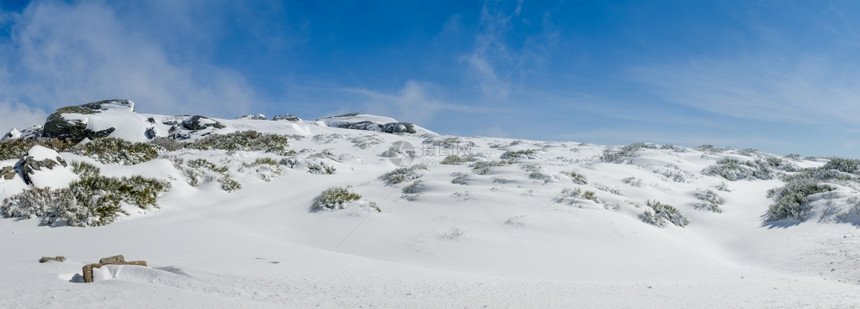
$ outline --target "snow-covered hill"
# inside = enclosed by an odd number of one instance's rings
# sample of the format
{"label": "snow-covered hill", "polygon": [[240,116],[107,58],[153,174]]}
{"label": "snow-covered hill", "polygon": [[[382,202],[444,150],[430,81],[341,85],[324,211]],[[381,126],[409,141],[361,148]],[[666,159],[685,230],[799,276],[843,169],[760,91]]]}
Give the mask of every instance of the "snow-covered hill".
{"label": "snow-covered hill", "polygon": [[[700,307],[860,307],[860,160],[804,158],[708,146],[693,149],[669,145],[639,144],[616,146],[439,135],[419,126],[380,116],[351,114],[310,121],[289,115],[266,121],[261,115],[227,119],[135,113],[131,101],[113,100],[62,109],[34,128],[11,131],[0,143],[0,213],[1,273],[0,307],[326,307],[441,308]],[[81,266],[115,254],[149,262],[149,266],[106,266],[98,270],[95,283],[81,283]],[[33,138],[49,131],[80,143]],[[37,263],[40,256],[67,256],[66,262]]]}

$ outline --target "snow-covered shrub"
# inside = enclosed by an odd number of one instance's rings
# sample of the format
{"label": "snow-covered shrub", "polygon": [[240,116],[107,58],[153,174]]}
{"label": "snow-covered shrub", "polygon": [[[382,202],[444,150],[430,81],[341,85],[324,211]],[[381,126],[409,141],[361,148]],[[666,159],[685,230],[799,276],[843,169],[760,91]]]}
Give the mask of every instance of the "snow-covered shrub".
{"label": "snow-covered shrub", "polygon": [[845,173],[856,174],[860,174],[860,160],[853,159],[837,158],[831,158],[825,165],[821,167],[821,169],[828,170],[836,170]]}
{"label": "snow-covered shrub", "polygon": [[539,164],[535,163],[532,163],[528,164],[523,164],[519,167],[525,171],[531,172],[540,171],[542,168]]}
{"label": "snow-covered shrub", "polygon": [[147,143],[133,143],[119,138],[109,137],[99,138],[87,143],[79,144],[74,148],[74,152],[79,155],[90,157],[104,164],[115,164],[132,165],[152,160],[158,156],[158,151],[154,145]]}
{"label": "snow-covered shrub", "polygon": [[42,218],[42,224],[51,225],[56,225],[61,222],[72,226],[97,226],[104,225],[114,222],[120,215],[127,214],[121,207],[126,204],[136,206],[142,209],[153,207],[157,208],[156,200],[160,194],[169,190],[170,184],[164,181],[139,176],[116,178],[96,176],[82,178],[69,184],[69,188],[56,190],[36,188],[31,188],[4,200],[0,208],[0,212],[6,217],[19,217],[23,218],[38,217]]}
{"label": "snow-covered shrub", "polygon": [[480,161],[472,163],[470,166],[476,174],[480,175],[484,175],[488,174],[491,168],[500,166],[509,165],[513,163],[510,161]]}
{"label": "snow-covered shrub", "polygon": [[529,179],[540,181],[546,183],[550,182],[554,182],[558,180],[556,176],[540,172],[536,170],[531,172],[528,174]]}
{"label": "snow-covered shrub", "polygon": [[313,159],[327,159],[335,162],[339,162],[341,161],[338,156],[327,150],[325,150],[320,152],[309,155],[308,158]]}
{"label": "snow-covered shrub", "polygon": [[639,187],[641,186],[642,180],[636,177],[634,177],[630,176],[632,177],[627,177],[623,179],[622,178],[622,182],[631,186],[635,187]]}
{"label": "snow-covered shrub", "polygon": [[414,201],[418,199],[423,193],[427,189],[422,179],[418,179],[409,185],[405,186],[402,190],[403,195],[401,197],[405,199],[410,201]]}
{"label": "snow-covered shrub", "polygon": [[716,153],[720,153],[728,150],[731,148],[725,147],[717,147],[713,145],[709,144],[705,144],[695,148],[695,149],[703,152]]}
{"label": "snow-covered shrub", "polygon": [[528,150],[507,151],[500,156],[501,159],[506,160],[529,159],[537,159],[536,150],[532,149],[526,149]]}
{"label": "snow-covered shrub", "polygon": [[561,191],[561,193],[552,199],[553,202],[560,204],[564,203],[569,205],[573,205],[583,200],[588,200],[592,201],[596,203],[600,203],[600,200],[596,197],[596,193],[592,191],[583,191],[579,188],[574,189],[566,188]]}
{"label": "snow-covered shrub", "polygon": [[643,143],[634,143],[629,145],[624,146],[617,150],[610,149],[606,149],[600,157],[600,161],[610,163],[618,163],[616,164],[628,163],[633,157],[637,156],[637,152],[641,149],[655,149],[658,147],[656,145]]}
{"label": "snow-covered shrub", "polygon": [[19,159],[33,147],[33,146],[38,145],[60,152],[67,151],[72,146],[71,142],[58,139],[39,138],[35,140],[20,138],[8,139],[0,141],[0,160]]}
{"label": "snow-covered shrub", "polygon": [[689,224],[689,220],[678,210],[670,205],[664,204],[658,201],[649,201],[646,202],[646,206],[644,212],[640,215],[640,219],[645,222],[660,227],[665,226],[665,222],[668,221],[676,226],[683,227]]}
{"label": "snow-covered shrub", "polygon": [[454,177],[451,182],[451,183],[455,184],[464,185],[468,185],[469,178],[469,174],[465,173],[456,172],[450,175]]}
{"label": "snow-covered shrub", "polygon": [[469,162],[471,160],[471,156],[467,156],[447,155],[440,163],[440,164],[447,165],[457,165]]}
{"label": "snow-covered shrub", "polygon": [[312,161],[307,163],[307,172],[311,174],[331,175],[336,173],[336,167],[328,163],[324,160],[318,160]]}
{"label": "snow-covered shrub", "polygon": [[83,178],[88,177],[95,177],[100,175],[100,169],[94,165],[84,162],[75,161],[71,163],[72,171],[76,174]]}
{"label": "snow-covered shrub", "polygon": [[380,180],[384,181],[387,185],[391,185],[413,180],[420,178],[422,176],[419,170],[425,170],[428,168],[424,165],[415,165],[413,166],[398,168],[379,177]]}
{"label": "snow-covered shrub", "polygon": [[246,131],[241,131],[224,134],[212,134],[208,135],[202,139],[186,144],[186,147],[194,149],[205,150],[216,149],[230,151],[262,151],[276,153],[285,152],[288,145],[288,138],[283,135],[263,133],[255,131],[250,130]]}
{"label": "snow-covered shrub", "polygon": [[351,187],[332,187],[323,191],[314,199],[310,210],[313,212],[324,210],[332,210],[343,209],[347,203],[360,200],[363,196],[353,191]]}
{"label": "snow-covered shrub", "polygon": [[574,171],[566,171],[560,173],[571,178],[572,182],[576,184],[583,185],[587,184],[587,178],[583,175]]}
{"label": "snow-covered shrub", "polygon": [[220,184],[221,189],[228,192],[232,192],[241,189],[241,184],[239,183],[231,177],[228,169],[226,166],[218,166],[214,163],[204,159],[199,159],[189,160],[186,167],[181,166],[181,159],[175,162],[175,164],[185,175],[189,185],[196,187],[202,182],[207,182],[215,180]]}
{"label": "snow-covered shrub", "polygon": [[439,239],[448,240],[456,240],[461,238],[465,236],[466,231],[463,229],[459,227],[456,226],[451,228],[448,232],[440,234],[438,237]]}
{"label": "snow-covered shrub", "polygon": [[764,160],[758,159],[751,161],[742,161],[732,158],[725,158],[720,160],[715,164],[704,169],[701,173],[711,176],[719,176],[731,181],[747,179],[753,179],[768,180],[773,178],[776,171],[793,172],[797,170],[795,166],[778,158],[771,157]]}
{"label": "snow-covered shrub", "polygon": [[282,172],[279,161],[269,157],[265,157],[256,159],[252,162],[244,162],[238,171],[243,171],[250,170],[256,173],[259,177],[261,179],[268,182],[280,176]]}
{"label": "snow-covered shrub", "polygon": [[812,207],[810,206],[811,199],[810,197],[816,194],[834,190],[834,188],[825,184],[812,180],[807,179],[805,180],[796,180],[788,182],[785,186],[769,190],[767,196],[775,201],[769,208],[765,216],[765,221],[774,221],[784,219],[791,219],[801,221],[806,220]]}
{"label": "snow-covered shrub", "polygon": [[694,195],[700,202],[696,204],[696,207],[718,213],[722,213],[722,209],[718,206],[725,204],[725,200],[721,197],[715,192],[709,189],[707,190],[699,190],[693,193]]}
{"label": "snow-covered shrub", "polygon": [[153,145],[161,148],[169,152],[178,150],[184,148],[186,143],[180,142],[174,139],[166,137],[156,137],[150,140],[150,142]]}

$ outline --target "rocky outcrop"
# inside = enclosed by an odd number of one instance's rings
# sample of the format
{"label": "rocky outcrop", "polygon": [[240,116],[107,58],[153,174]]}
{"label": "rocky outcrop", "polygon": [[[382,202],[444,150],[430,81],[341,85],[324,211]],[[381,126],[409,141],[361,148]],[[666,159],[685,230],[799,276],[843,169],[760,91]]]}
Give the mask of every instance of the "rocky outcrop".
{"label": "rocky outcrop", "polygon": [[408,133],[416,133],[413,124],[405,122],[396,122],[381,124],[370,121],[361,121],[359,122],[342,122],[334,124],[335,127],[348,129],[372,131],[376,131],[395,134]]}
{"label": "rocky outcrop", "polygon": [[301,120],[300,118],[295,115],[291,114],[284,114],[280,115],[277,115],[272,118],[273,121],[284,121],[297,122]]}
{"label": "rocky outcrop", "polygon": [[104,101],[93,102],[75,106],[69,106],[58,109],[48,117],[41,133],[41,137],[69,140],[74,143],[78,143],[84,139],[91,139],[107,137],[117,129],[112,127],[102,130],[94,131],[88,128],[87,119],[68,119],[62,115],[71,114],[79,114],[84,115],[100,113],[101,111],[109,109],[122,109],[132,111],[134,110],[134,103],[128,100],[102,100]]}
{"label": "rocky outcrop", "polygon": [[44,168],[51,170],[56,166],[60,165],[67,168],[68,164],[60,156],[56,156],[54,159],[48,158],[42,160],[38,160],[32,156],[26,155],[19,163],[19,167],[24,181],[27,185],[32,185],[33,181],[32,176],[38,171],[40,171]]}
{"label": "rocky outcrop", "polygon": [[218,129],[225,128],[225,126],[219,122],[203,116],[196,115],[181,122],[182,125],[185,129],[194,131],[198,130],[202,130],[211,127]]}
{"label": "rocky outcrop", "polygon": [[267,120],[267,117],[263,114],[250,114],[242,116],[235,118],[238,119],[257,120]]}

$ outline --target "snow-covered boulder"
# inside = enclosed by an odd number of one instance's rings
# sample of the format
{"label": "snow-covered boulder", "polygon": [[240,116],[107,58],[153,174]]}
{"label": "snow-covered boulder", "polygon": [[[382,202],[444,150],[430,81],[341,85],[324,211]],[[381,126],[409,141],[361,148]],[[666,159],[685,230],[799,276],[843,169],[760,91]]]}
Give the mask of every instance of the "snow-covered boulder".
{"label": "snow-covered boulder", "polygon": [[324,126],[347,129],[371,131],[381,132],[395,134],[414,134],[418,133],[423,134],[427,133],[436,134],[411,123],[398,121],[392,118],[367,114],[355,113],[347,114],[329,117],[317,121]]}
{"label": "snow-covered boulder", "polygon": [[21,137],[21,132],[16,128],[12,128],[12,129],[1,137],[0,136],[0,141],[11,139],[16,139]]}
{"label": "snow-covered boulder", "polygon": [[56,151],[42,146],[33,146],[17,164],[17,169],[23,178],[24,183],[39,188],[50,188],[54,189],[67,188],[70,182],[79,179],[78,175],[73,172],[71,167],[66,162]]}
{"label": "snow-covered boulder", "polygon": [[236,118],[236,119],[245,120],[267,120],[267,117],[263,114],[250,114],[242,116]]}
{"label": "snow-covered boulder", "polygon": [[204,116],[196,115],[190,118],[183,121],[182,125],[185,129],[194,131],[198,130],[202,130],[210,127],[219,128],[224,128],[224,125],[219,122]]}
{"label": "snow-covered boulder", "polygon": [[281,115],[277,115],[272,118],[272,120],[277,121],[285,121],[296,122],[301,121],[301,119],[295,115],[291,114],[283,114]]}

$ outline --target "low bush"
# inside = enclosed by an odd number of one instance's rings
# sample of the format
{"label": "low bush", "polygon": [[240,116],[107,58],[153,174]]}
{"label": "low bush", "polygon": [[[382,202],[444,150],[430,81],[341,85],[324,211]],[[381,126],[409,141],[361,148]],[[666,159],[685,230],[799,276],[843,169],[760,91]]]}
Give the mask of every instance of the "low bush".
{"label": "low bush", "polygon": [[139,176],[116,178],[92,175],[93,170],[87,167],[81,175],[87,175],[69,184],[69,188],[56,190],[36,188],[31,188],[4,200],[0,208],[0,213],[6,217],[18,217],[23,218],[40,217],[45,225],[56,225],[63,223],[73,226],[97,226],[104,225],[114,222],[120,215],[127,214],[122,208],[123,204],[133,205],[143,209],[151,207],[157,208],[156,200],[160,194],[169,190],[170,186],[169,182]]}
{"label": "low bush", "polygon": [[398,168],[392,171],[382,175],[378,178],[388,185],[398,184],[404,182],[414,180],[419,178],[423,176],[419,172],[419,170],[425,170],[428,168],[424,165],[415,165],[413,166]]}
{"label": "low bush", "polygon": [[362,196],[360,194],[353,192],[351,187],[332,187],[321,192],[321,194],[314,199],[310,211],[315,212],[323,210],[330,210],[343,209],[348,202],[361,200]]}
{"label": "low bush", "polygon": [[155,146],[149,143],[132,143],[119,138],[109,137],[95,139],[89,143],[79,144],[73,148],[74,152],[79,155],[90,157],[104,164],[115,164],[132,165],[152,160],[158,156],[158,152]]}
{"label": "low bush", "polygon": [[645,222],[659,227],[663,227],[667,221],[679,227],[683,227],[689,224],[689,220],[678,210],[670,205],[664,204],[658,201],[649,201],[646,202],[645,211],[640,215],[640,219]]}
{"label": "low bush", "polygon": [[696,204],[696,208],[705,209],[717,213],[722,213],[720,206],[724,204],[726,201],[715,192],[711,190],[699,190],[694,193],[694,197],[696,197],[700,202]]}
{"label": "low bush", "polygon": [[618,164],[629,163],[632,158],[637,156],[637,152],[642,149],[655,149],[658,147],[656,145],[643,143],[634,143],[629,145],[624,146],[617,150],[611,149],[606,149],[600,157],[600,161],[608,163],[614,163]]}
{"label": "low bush", "polygon": [[587,178],[583,175],[579,173],[572,171],[567,171],[565,172],[561,172],[561,174],[565,175],[571,178],[572,182],[576,183],[574,184],[584,185],[588,183]]}
{"label": "low bush", "polygon": [[702,173],[706,175],[722,177],[727,180],[734,181],[748,179],[755,179],[766,180],[773,179],[774,175],[777,171],[788,172],[793,172],[797,170],[795,166],[783,160],[773,157],[764,160],[758,159],[751,161],[742,161],[732,158],[725,158],[720,160],[715,164],[704,169]]}
{"label": "low bush", "polygon": [[484,175],[488,174],[491,168],[495,167],[509,165],[513,163],[510,161],[480,161],[472,163],[470,166],[475,173],[479,175]]}
{"label": "low bush", "polygon": [[810,202],[813,195],[834,190],[834,188],[825,184],[812,180],[807,179],[805,180],[797,180],[789,182],[783,187],[772,189],[768,191],[767,197],[772,199],[776,202],[770,205],[765,215],[765,221],[773,221],[785,219],[793,219],[801,222],[807,219],[811,208]]}
{"label": "low bush", "polygon": [[534,159],[538,158],[536,154],[536,150],[532,149],[527,150],[509,151],[504,152],[500,157],[501,159],[506,160],[529,159]]}
{"label": "low bush", "polygon": [[263,151],[275,153],[285,152],[288,145],[288,138],[283,135],[263,133],[249,130],[250,131],[240,131],[227,134],[211,134],[199,140],[185,144],[187,148],[202,150],[207,150],[214,149],[230,151]]}

